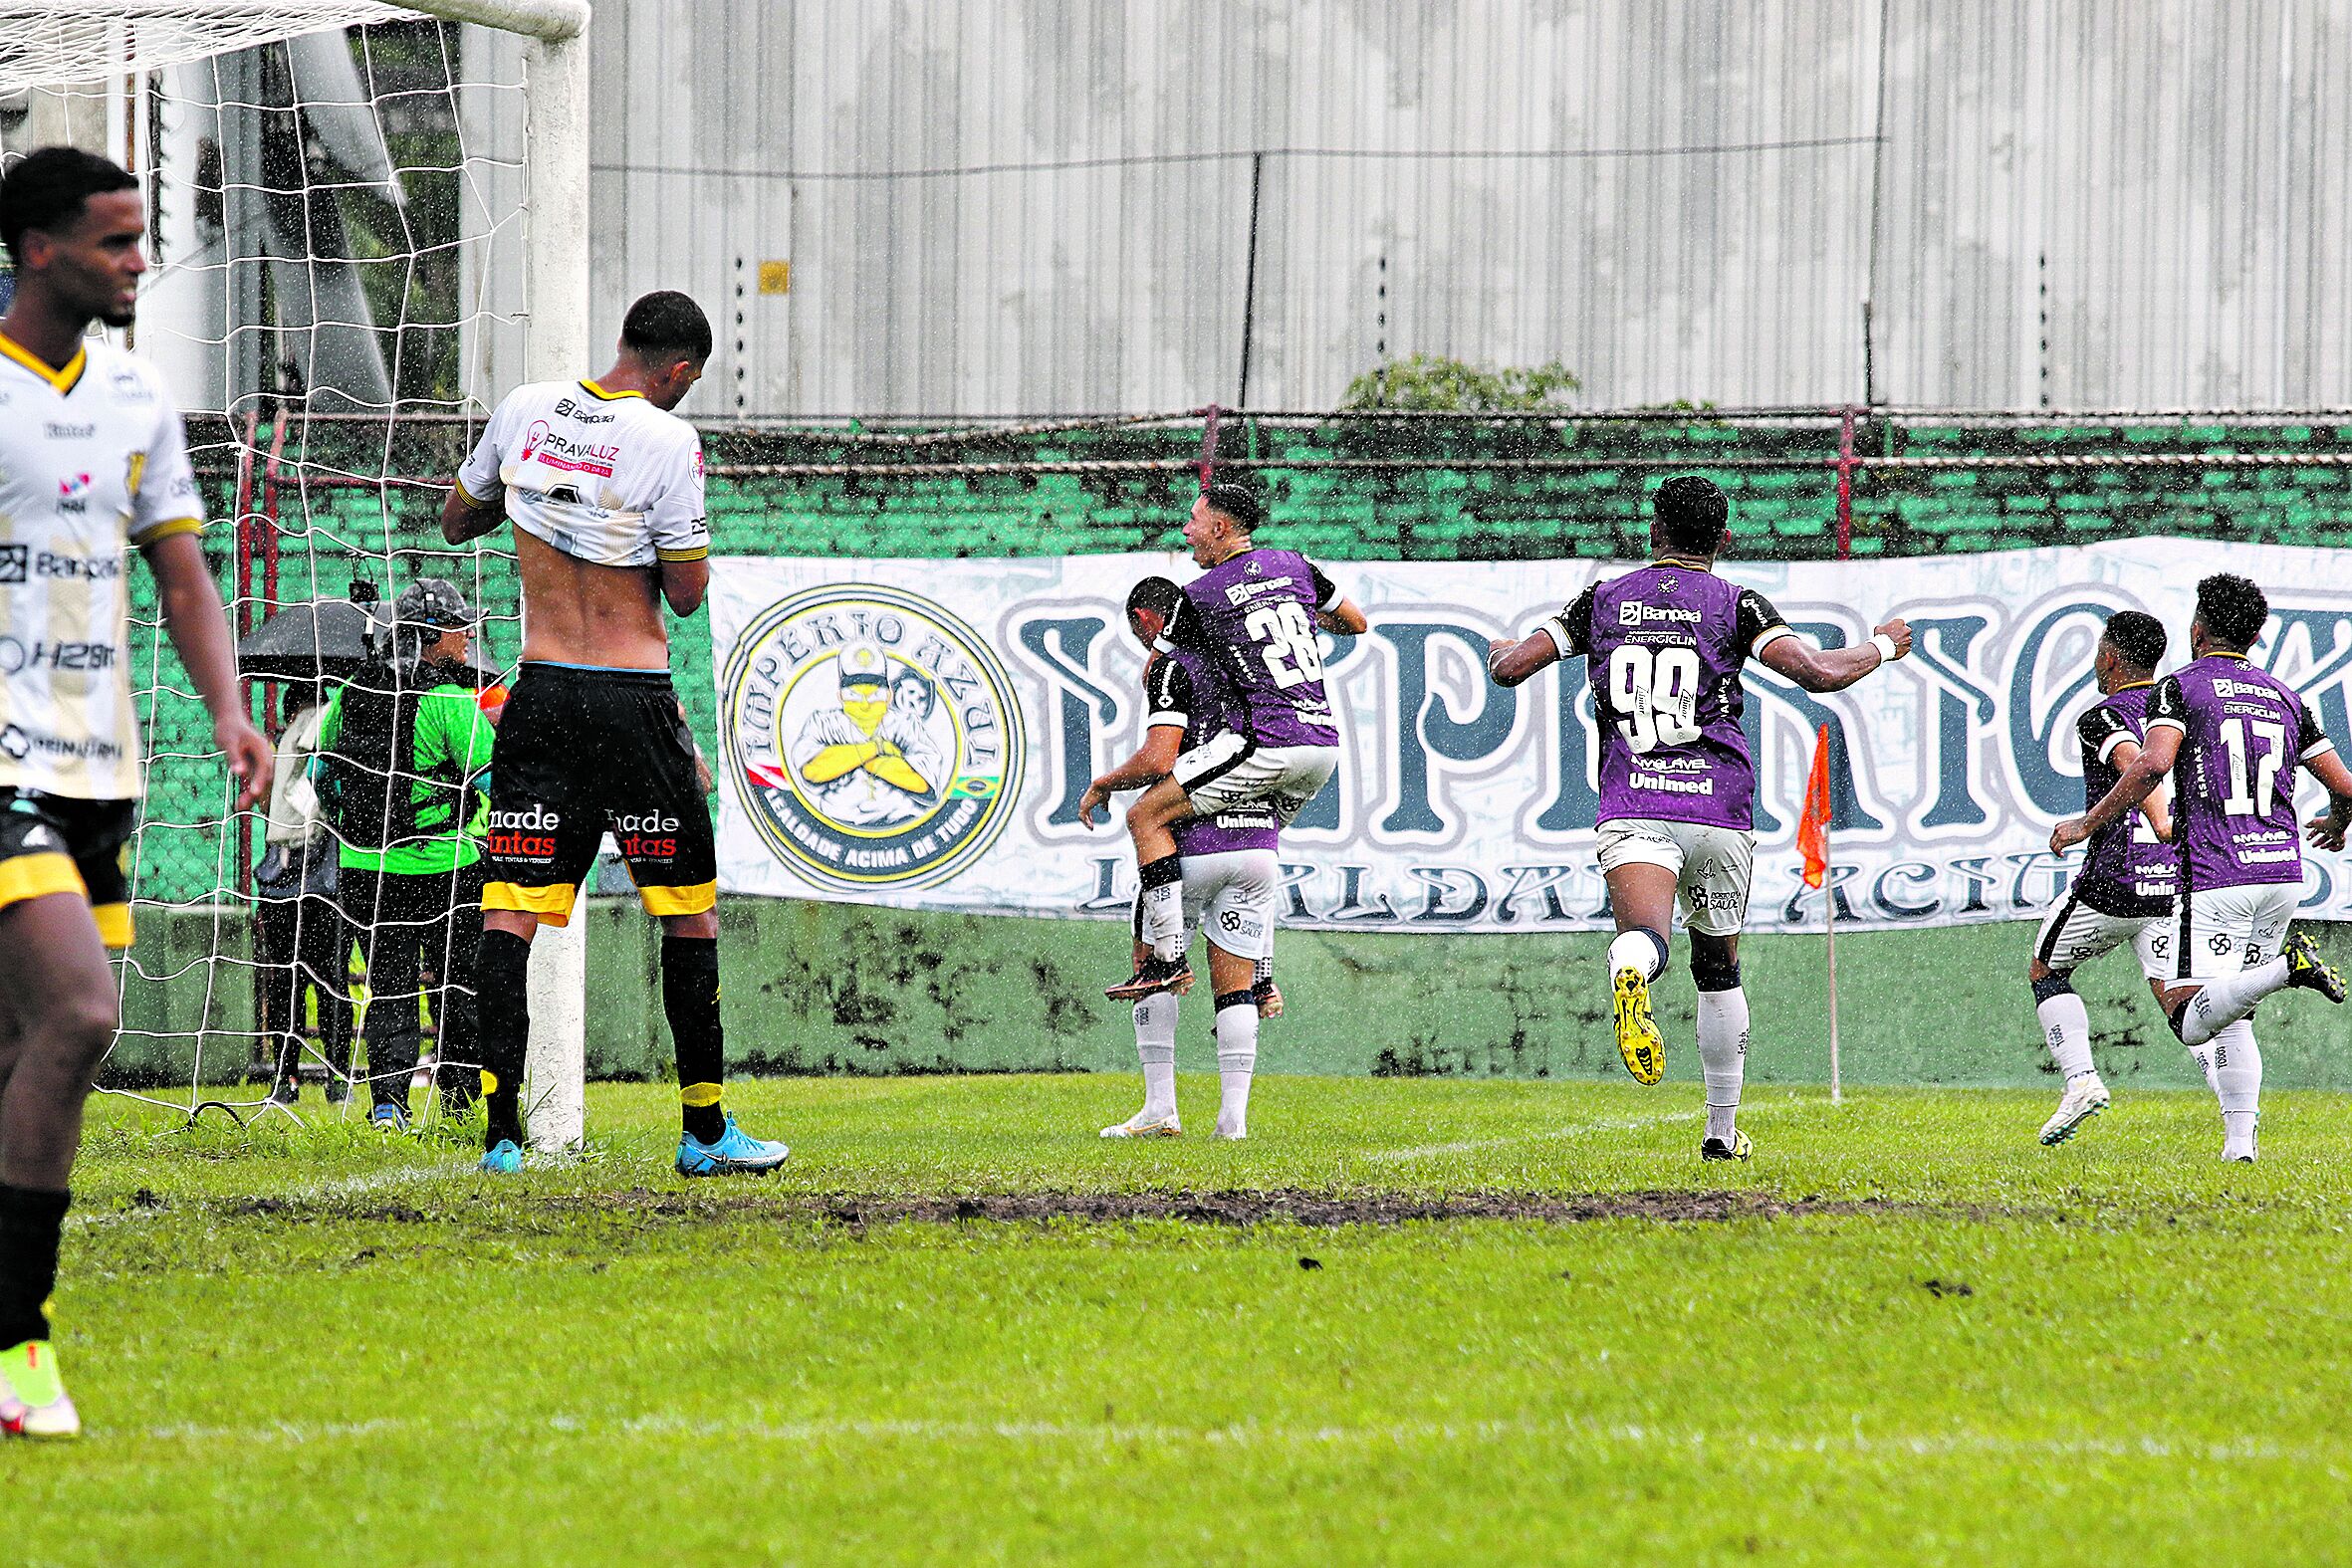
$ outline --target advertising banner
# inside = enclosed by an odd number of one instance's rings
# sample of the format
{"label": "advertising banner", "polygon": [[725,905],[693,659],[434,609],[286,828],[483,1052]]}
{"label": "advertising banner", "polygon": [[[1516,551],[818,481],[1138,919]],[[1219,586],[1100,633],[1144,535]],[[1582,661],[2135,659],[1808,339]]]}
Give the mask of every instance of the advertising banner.
{"label": "advertising banner", "polygon": [[[1124,919],[1135,883],[1120,817],[1085,825],[1076,810],[1088,782],[1143,740],[1142,657],[1121,609],[1138,578],[1198,574],[1186,556],[1136,555],[987,560],[718,559],[710,597],[722,759],[718,819],[723,890],[973,913]],[[1880,929],[2023,918],[2047,904],[2080,861],[2047,854],[2050,827],[2084,807],[2074,723],[2093,698],[2092,653],[2104,616],[2123,607],[2156,613],[2173,634],[2166,668],[2185,662],[2196,581],[2218,569],[2247,574],[2269,592],[2273,619],[2253,658],[2300,691],[2339,743],[2352,743],[2352,553],[2149,540],[2100,546],[1847,563],[1724,561],[1723,575],[1763,592],[1800,632],[1825,645],[1850,645],[1896,614],[1914,626],[1915,655],[1838,695],[1814,698],[1750,662],[1745,723],[1759,771],[1753,931],[1818,927],[1821,897],[1835,897],[1840,921]],[[1284,837],[1285,924],[1324,930],[1501,932],[1606,928],[1603,888],[1594,859],[1594,713],[1583,661],[1567,661],[1512,691],[1494,688],[1483,669],[1488,638],[1519,634],[1627,562],[1562,560],[1485,563],[1328,561],[1325,568],[1371,617],[1365,636],[1321,638],[1326,676],[1344,733],[1340,771]],[[1804,889],[1794,837],[1816,726],[1829,727],[1834,812],[1828,887]],[[2305,914],[2352,919],[2352,866],[2312,851],[2305,870]],[[2324,791],[2298,774],[2304,815],[2323,807]]]}

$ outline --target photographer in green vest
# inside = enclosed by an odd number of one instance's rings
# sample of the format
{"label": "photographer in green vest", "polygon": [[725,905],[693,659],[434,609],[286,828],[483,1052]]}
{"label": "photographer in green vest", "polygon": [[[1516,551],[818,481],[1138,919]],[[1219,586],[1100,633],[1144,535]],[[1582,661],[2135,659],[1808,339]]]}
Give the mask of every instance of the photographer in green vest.
{"label": "photographer in green vest", "polygon": [[322,720],[319,790],[324,814],[339,841],[340,906],[363,955],[370,994],[359,1037],[366,1043],[372,1124],[398,1132],[408,1126],[410,1085],[421,1047],[420,1000],[428,1002],[438,1033],[443,1108],[455,1115],[471,1103],[479,1083],[475,999],[468,986],[482,929],[480,843],[494,733],[467,650],[477,616],[452,583],[427,576],[401,593],[373,656],[336,692]]}

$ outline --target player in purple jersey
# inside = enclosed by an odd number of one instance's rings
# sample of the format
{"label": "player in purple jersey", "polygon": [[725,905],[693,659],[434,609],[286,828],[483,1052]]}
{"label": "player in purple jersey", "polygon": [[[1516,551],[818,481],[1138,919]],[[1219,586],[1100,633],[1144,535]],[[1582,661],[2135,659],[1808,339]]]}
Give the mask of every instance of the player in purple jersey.
{"label": "player in purple jersey", "polygon": [[[1185,930],[1200,928],[1209,940],[1221,1092],[1217,1138],[1245,1139],[1260,1016],[1280,1010],[1271,973],[1281,819],[1269,805],[1259,803],[1183,820],[1173,830],[1182,869],[1181,906]],[[1144,677],[1147,711],[1145,742],[1133,757],[1094,780],[1079,802],[1080,818],[1089,822],[1114,792],[1148,786],[1168,777],[1184,750],[1203,745],[1232,730],[1240,720],[1208,657],[1185,631],[1193,613],[1180,587],[1166,578],[1150,577],[1131,590],[1125,609],[1130,630],[1146,651]],[[1181,1129],[1175,1098],[1175,1044],[1180,995],[1191,989],[1190,977],[1135,1001],[1133,1013],[1146,1093],[1144,1107],[1126,1121],[1101,1130],[1102,1138],[1179,1136]],[[1140,893],[1136,913],[1135,961],[1140,969],[1146,959]]]}
{"label": "player in purple jersey", "polygon": [[1652,1015],[1649,988],[1663,972],[1678,895],[1688,916],[1708,1121],[1700,1152],[1705,1159],[1746,1159],[1752,1143],[1736,1126],[1750,1022],[1737,954],[1752,871],[1754,770],[1744,731],[1741,667],[1751,656],[1810,693],[1839,691],[1909,651],[1911,634],[1902,620],[1890,620],[1857,648],[1817,649],[1795,634],[1763,596],[1714,574],[1715,560],[1728,543],[1728,503],[1718,487],[1696,475],[1667,480],[1653,496],[1652,564],[1595,585],[1522,639],[1493,641],[1488,666],[1498,685],[1516,686],[1552,662],[1578,656],[1588,659],[1600,737],[1599,858],[1619,934],[1608,952],[1617,1043],[1628,1069],[1639,1083],[1656,1084],[1664,1072],[1664,1044]]}
{"label": "player in purple jersey", "polygon": [[[2042,921],[2026,972],[2052,1058],[2066,1080],[2060,1104],[2038,1133],[2042,1145],[2064,1143],[2086,1120],[2108,1108],[2111,1096],[2091,1058],[2088,1010],[2070,983],[2073,970],[2084,962],[2131,943],[2159,1001],[2172,968],[2172,911],[2176,882],[2176,853],[2169,844],[2172,825],[2167,795],[2153,791],[2138,812],[2112,822],[2090,840],[2083,867]],[[2154,671],[2169,642],[2161,621],[2141,611],[2122,610],[2109,617],[2094,655],[2093,674],[2102,699],[2086,710],[2076,726],[2087,804],[2100,798],[2140,755],[2146,712],[2155,682]],[[2209,1056],[2200,1046],[2192,1051],[2205,1066]]]}
{"label": "player in purple jersey", "polygon": [[1325,685],[1317,629],[1354,635],[1366,631],[1366,617],[1318,568],[1294,552],[1257,547],[1252,536],[1264,517],[1263,503],[1250,488],[1227,480],[1210,486],[1197,498],[1183,535],[1204,574],[1184,589],[1195,636],[1238,714],[1233,729],[1190,743],[1166,778],[1151,786],[1127,811],[1141,882],[1142,939],[1149,949],[1131,980],[1105,990],[1112,1000],[1135,1000],[1188,982],[1180,888],[1182,873],[1172,828],[1186,818],[1253,806],[1267,807],[1286,826],[1330,778],[1338,761],[1338,734]]}
{"label": "player in purple jersey", "polygon": [[2314,846],[2341,850],[2352,816],[2352,775],[2298,694],[2244,657],[2267,621],[2267,598],[2244,577],[2219,573],[2201,581],[2191,631],[2192,663],[2159,681],[2150,700],[2141,754],[2085,815],[2057,826],[2049,845],[2058,854],[2098,833],[2139,804],[2168,774],[2173,777],[2179,875],[2174,917],[2174,963],[2161,999],[2175,1032],[2191,1049],[2212,1044],[2211,1073],[2225,1120],[2225,1160],[2255,1160],[2261,1063],[2249,1016],[2262,999],[2289,986],[2313,990],[2341,1004],[2345,983],[2288,922],[2300,898],[2302,867],[2293,802],[2295,767],[2306,768],[2333,796],[2331,809],[2304,825]]}

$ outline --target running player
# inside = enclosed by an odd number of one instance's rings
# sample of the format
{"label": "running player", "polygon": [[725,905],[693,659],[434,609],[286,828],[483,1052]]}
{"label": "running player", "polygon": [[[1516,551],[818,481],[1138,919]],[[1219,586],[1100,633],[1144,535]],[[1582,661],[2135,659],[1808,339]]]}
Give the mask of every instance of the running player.
{"label": "running player", "polygon": [[[1281,820],[1270,805],[1260,802],[1179,822],[1173,830],[1181,871],[1183,929],[1200,929],[1209,941],[1221,1093],[1217,1138],[1245,1139],[1260,1016],[1273,1004],[1271,970]],[[1186,625],[1196,614],[1174,581],[1150,576],[1132,588],[1125,607],[1129,628],[1146,650],[1144,681],[1148,712],[1145,744],[1132,758],[1093,781],[1079,802],[1081,818],[1089,823],[1114,792],[1145,787],[1169,776],[1183,750],[1205,746],[1238,724],[1211,664]],[[1175,1097],[1175,1046],[1180,995],[1191,988],[1189,981],[1136,1000],[1133,1013],[1146,1102],[1132,1118],[1101,1131],[1103,1138],[1178,1136],[1181,1131]],[[1140,970],[1146,958],[1140,893],[1136,910],[1135,962]]]}
{"label": "running player", "polygon": [[133,940],[124,865],[141,786],[137,717],[129,685],[125,542],[145,558],[174,646],[207,707],[242,809],[258,800],[273,772],[270,748],[251,723],[235,673],[229,629],[199,542],[202,514],[180,420],[165,382],[144,362],[86,333],[94,319],[117,329],[132,323],[146,217],[134,178],[111,161],[70,147],[32,151],[0,180],[0,234],[15,267],[15,296],[0,324],[0,1434],[64,1440],[80,1435],[80,1419],[59,1378],[46,1313],[91,1077],[118,1029],[118,992],[108,953]]}
{"label": "running player", "polygon": [[1264,517],[1264,504],[1253,490],[1234,481],[1211,484],[1198,498],[1182,531],[1196,563],[1207,569],[1184,589],[1217,678],[1239,711],[1234,728],[1195,743],[1175,760],[1170,776],[1151,785],[1127,812],[1140,879],[1140,938],[1148,949],[1131,980],[1105,991],[1112,1000],[1135,1000],[1190,983],[1181,896],[1182,869],[1172,828],[1187,817],[1265,805],[1286,826],[1329,779],[1338,761],[1338,734],[1325,687],[1316,629],[1353,635],[1366,630],[1366,616],[1322,571],[1294,551],[1258,548],[1252,536]]}
{"label": "running player", "polygon": [[1869,642],[1850,648],[1816,649],[1796,635],[1764,597],[1714,574],[1715,560],[1728,544],[1728,501],[1715,485],[1699,476],[1667,480],[1653,496],[1652,564],[1593,586],[1523,639],[1492,642],[1489,668],[1497,684],[1514,687],[1553,661],[1582,655],[1591,670],[1600,738],[1598,854],[1619,933],[1608,951],[1616,1040],[1635,1080],[1655,1085],[1664,1073],[1664,1043],[1653,1020],[1649,991],[1668,963],[1668,932],[1679,896],[1687,915],[1707,1112],[1701,1155],[1710,1160],[1747,1159],[1752,1141],[1735,1126],[1751,1020],[1737,954],[1752,882],[1754,767],[1741,720],[1745,698],[1740,669],[1751,656],[1809,693],[1839,691],[1910,650],[1911,632],[1899,618],[1877,628]]}
{"label": "running player", "polygon": [[699,608],[709,585],[708,541],[699,437],[672,411],[701,375],[713,342],[704,312],[683,293],[645,295],[625,315],[615,366],[600,379],[520,386],[503,400],[454,484],[441,521],[445,540],[458,545],[513,521],[525,626],[522,668],[503,712],[491,773],[491,813],[476,994],[487,1112],[485,1171],[518,1171],[525,1137],[518,1100],[528,1032],[528,949],[540,923],[565,924],[605,831],[611,830],[648,913],[662,920],[662,1001],[676,1050],[683,1125],[675,1166],[685,1176],[766,1172],[784,1162],[786,1146],[748,1137],[723,1110],[714,839],[693,744],[671,684],[661,600],[682,617]]}
{"label": "running player", "polygon": [[2345,1000],[2345,983],[2317,954],[2306,934],[2287,929],[2301,891],[2302,867],[2293,802],[2296,766],[2307,769],[2333,796],[2330,810],[2305,825],[2314,846],[2341,850],[2352,816],[2352,775],[2298,694],[2244,657],[2267,621],[2267,598],[2253,582],[2231,573],[2201,580],[2191,630],[2192,663],[2158,682],[2149,701],[2141,754],[2084,816],[2059,824],[2049,845],[2058,854],[2106,829],[2173,775],[2179,877],[2175,902],[2172,973],[2160,996],[2172,1028],[2192,1050],[2212,1044],[2210,1071],[2225,1123],[2224,1160],[2250,1163],[2256,1159],[2261,1063],[2249,1016],[2262,999],[2288,986],[2316,991],[2337,1004]]}
{"label": "running player", "polygon": [[[2038,1133],[2042,1145],[2068,1140],[2087,1119],[2109,1108],[2110,1094],[2091,1058],[2088,1011],[2070,982],[2079,964],[2131,943],[2150,984],[2161,1002],[2164,979],[2171,973],[2171,913],[2176,884],[2176,853],[2168,844],[2172,827],[2168,797],[2154,790],[2127,824],[2121,817],[2091,839],[2081,871],[2043,919],[2026,972],[2053,1061],[2066,1078],[2060,1104]],[[2109,617],[2094,654],[2094,677],[2103,699],[2086,710],[2076,726],[2087,805],[2101,798],[2139,756],[2156,666],[2169,642],[2160,620],[2140,611],[2122,610]],[[2192,1051],[2204,1066],[2209,1054],[2199,1046]]]}

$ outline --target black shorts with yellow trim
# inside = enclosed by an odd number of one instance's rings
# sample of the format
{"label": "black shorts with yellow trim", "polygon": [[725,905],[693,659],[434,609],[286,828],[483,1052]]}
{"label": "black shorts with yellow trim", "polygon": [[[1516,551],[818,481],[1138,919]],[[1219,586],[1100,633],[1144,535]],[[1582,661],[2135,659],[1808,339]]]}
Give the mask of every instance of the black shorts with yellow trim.
{"label": "black shorts with yellow trim", "polygon": [[135,800],[95,800],[0,786],[0,910],[27,900],[60,893],[79,896],[90,902],[104,944],[117,950],[130,947],[133,936],[126,865],[129,843],[137,824]]}
{"label": "black shorts with yellow trim", "polygon": [[693,743],[665,671],[600,670],[532,662],[523,665],[502,715],[492,764],[483,909],[533,912],[548,924],[565,925],[604,834],[610,832],[647,912],[656,916],[701,914],[716,907],[715,845],[708,804],[699,784]]}

